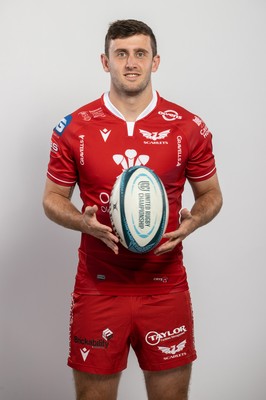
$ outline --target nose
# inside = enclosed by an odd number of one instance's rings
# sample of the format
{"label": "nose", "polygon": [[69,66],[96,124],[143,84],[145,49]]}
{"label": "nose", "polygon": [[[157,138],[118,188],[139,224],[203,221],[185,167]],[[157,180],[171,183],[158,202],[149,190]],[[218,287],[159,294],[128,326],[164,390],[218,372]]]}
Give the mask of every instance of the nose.
{"label": "nose", "polygon": [[135,67],[135,63],[136,64],[134,55],[129,54],[127,58],[126,68],[127,68],[131,69]]}

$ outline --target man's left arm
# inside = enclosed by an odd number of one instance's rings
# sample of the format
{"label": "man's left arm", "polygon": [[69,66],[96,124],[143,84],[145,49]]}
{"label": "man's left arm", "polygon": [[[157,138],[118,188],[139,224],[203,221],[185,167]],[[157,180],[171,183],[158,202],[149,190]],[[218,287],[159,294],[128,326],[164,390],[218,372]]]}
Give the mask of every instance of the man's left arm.
{"label": "man's left arm", "polygon": [[176,245],[186,238],[190,234],[200,227],[210,222],[219,212],[223,203],[221,190],[219,185],[217,173],[207,180],[197,182],[190,181],[191,186],[194,194],[195,202],[191,210],[185,209],[187,208],[181,210],[181,223],[179,227],[176,231],[165,233],[163,237],[168,240],[165,242],[155,250],[155,254],[159,255],[172,250],[176,247]]}

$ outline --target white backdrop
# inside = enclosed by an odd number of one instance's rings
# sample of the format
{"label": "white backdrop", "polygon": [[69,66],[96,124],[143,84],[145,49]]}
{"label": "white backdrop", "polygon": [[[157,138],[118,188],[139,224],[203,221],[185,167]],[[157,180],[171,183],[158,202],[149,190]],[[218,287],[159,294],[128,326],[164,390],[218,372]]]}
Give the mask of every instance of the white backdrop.
{"label": "white backdrop", "polygon": [[[99,3],[87,0],[0,0],[1,82],[1,180],[0,349],[0,400],[27,400],[74,399],[72,375],[66,364],[68,348],[68,320],[70,299],[76,268],[79,234],[59,227],[44,217],[41,202],[48,158],[51,131],[61,118],[82,105],[96,98],[109,87],[109,76],[102,71],[99,55],[103,50],[104,37],[109,23],[120,18],[142,19],[153,27],[162,61],[159,71],[153,76],[154,87],[162,96],[180,104],[202,117],[213,132],[216,157],[224,199],[224,208],[214,222],[198,231],[185,241],[185,256],[194,306],[197,350],[199,358],[194,364],[190,400],[266,400],[265,376],[266,336],[265,309],[265,188],[265,151],[266,61],[265,57],[266,29],[266,2],[262,0],[204,0],[170,1],[136,0],[132,2],[103,0]],[[135,356],[131,352],[128,368],[122,377],[119,400],[146,399],[144,384]],[[188,188],[183,206],[191,205],[191,194]]]}

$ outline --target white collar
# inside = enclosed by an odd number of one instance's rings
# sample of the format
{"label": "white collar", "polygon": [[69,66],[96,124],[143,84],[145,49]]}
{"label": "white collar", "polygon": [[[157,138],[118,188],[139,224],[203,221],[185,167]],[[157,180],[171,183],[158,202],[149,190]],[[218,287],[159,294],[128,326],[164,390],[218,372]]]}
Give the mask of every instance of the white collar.
{"label": "white collar", "polygon": [[[105,106],[115,115],[120,118],[124,120],[125,120],[125,118],[122,114],[111,102],[109,96],[109,92],[105,92],[103,98]],[[158,96],[157,97],[157,93],[154,89],[153,92],[153,97],[151,101],[147,107],[144,110],[137,118],[136,121],[141,119],[145,117],[147,115],[156,107]]]}

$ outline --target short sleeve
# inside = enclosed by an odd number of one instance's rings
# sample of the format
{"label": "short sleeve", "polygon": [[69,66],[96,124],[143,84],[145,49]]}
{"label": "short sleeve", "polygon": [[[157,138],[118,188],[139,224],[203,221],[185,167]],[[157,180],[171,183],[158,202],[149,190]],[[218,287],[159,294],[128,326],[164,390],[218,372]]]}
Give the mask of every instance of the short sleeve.
{"label": "short sleeve", "polygon": [[78,178],[76,164],[73,156],[73,152],[70,144],[71,138],[71,132],[66,126],[62,129],[58,129],[62,121],[66,120],[66,116],[57,126],[54,130],[51,139],[50,161],[49,161],[47,173],[47,177],[57,184],[64,186],[74,186]]}
{"label": "short sleeve", "polygon": [[192,128],[190,134],[188,138],[189,154],[188,160],[186,168],[186,176],[188,180],[195,181],[199,181],[206,180],[216,173],[215,158],[213,152],[212,137],[211,133],[206,125],[199,117],[195,116],[192,122]]}

